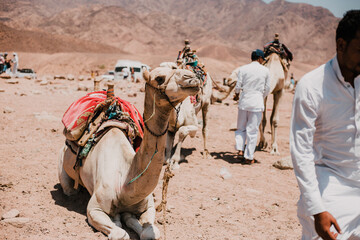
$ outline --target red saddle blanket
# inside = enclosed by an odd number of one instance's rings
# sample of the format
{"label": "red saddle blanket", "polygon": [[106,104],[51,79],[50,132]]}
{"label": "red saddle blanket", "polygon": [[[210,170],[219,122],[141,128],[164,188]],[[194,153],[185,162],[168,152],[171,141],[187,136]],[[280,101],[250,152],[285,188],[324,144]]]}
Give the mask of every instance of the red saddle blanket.
{"label": "red saddle blanket", "polygon": [[[66,136],[69,140],[74,141],[78,140],[81,136],[85,130],[89,117],[93,114],[95,109],[97,105],[105,101],[107,96],[105,91],[97,91],[95,92],[91,92],[72,103],[63,116],[62,121],[65,127],[66,132],[67,132]],[[141,115],[134,105],[118,97],[115,97],[121,107],[121,110],[128,113],[135,123],[138,129],[141,138],[143,138],[143,129],[144,123]]]}

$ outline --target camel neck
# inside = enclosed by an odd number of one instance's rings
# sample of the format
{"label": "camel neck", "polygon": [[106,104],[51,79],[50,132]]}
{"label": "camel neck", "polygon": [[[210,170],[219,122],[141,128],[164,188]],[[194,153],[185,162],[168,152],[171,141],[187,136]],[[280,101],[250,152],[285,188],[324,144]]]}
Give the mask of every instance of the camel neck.
{"label": "camel neck", "polygon": [[142,200],[150,194],[152,193],[156,186],[160,175],[164,160],[164,155],[166,140],[166,134],[161,134],[167,129],[171,108],[166,107],[161,108],[153,104],[154,103],[153,94],[147,92],[145,96],[144,121],[146,121],[147,126],[144,130],[144,136],[140,148],[136,154],[130,168],[124,187],[126,193],[122,200],[124,204],[130,203],[133,204]]}

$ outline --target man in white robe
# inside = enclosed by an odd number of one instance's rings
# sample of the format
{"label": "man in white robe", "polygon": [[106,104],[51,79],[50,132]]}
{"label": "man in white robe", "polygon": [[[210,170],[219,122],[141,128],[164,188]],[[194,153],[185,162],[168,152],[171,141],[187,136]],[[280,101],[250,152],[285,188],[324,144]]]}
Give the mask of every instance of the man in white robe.
{"label": "man in white robe", "polygon": [[348,12],[340,22],[336,31],[336,39],[337,53],[335,57],[325,64],[305,75],[299,82],[296,88],[293,103],[290,137],[290,147],[295,173],[301,194],[298,203],[298,216],[303,228],[302,233],[302,239],[360,239],[360,75],[360,10],[353,10]]}
{"label": "man in white robe", "polygon": [[[239,100],[238,109],[237,129],[235,132],[235,147],[238,152],[238,155],[245,158],[244,164],[251,164],[255,162],[254,157],[254,152],[256,147],[259,124],[262,118],[262,113],[264,110],[264,98],[269,94],[270,88],[270,78],[269,69],[261,65],[264,60],[264,52],[258,49],[253,51],[251,56],[252,62],[239,68],[237,75],[237,83],[235,89],[235,93],[234,100]],[[240,100],[239,98],[240,90],[241,91]],[[245,147],[245,142],[246,144],[246,150]]]}

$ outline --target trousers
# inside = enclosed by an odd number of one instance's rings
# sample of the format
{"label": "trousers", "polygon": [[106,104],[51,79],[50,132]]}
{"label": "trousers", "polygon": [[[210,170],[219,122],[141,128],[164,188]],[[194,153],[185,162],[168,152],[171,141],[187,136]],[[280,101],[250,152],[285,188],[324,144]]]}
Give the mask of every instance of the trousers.
{"label": "trousers", "polygon": [[[235,146],[236,150],[244,151],[244,156],[246,159],[253,160],[256,146],[257,142],[257,138],[259,127],[262,117],[262,112],[255,112],[238,109],[237,128],[235,132]],[[244,148],[246,143],[246,149]]]}

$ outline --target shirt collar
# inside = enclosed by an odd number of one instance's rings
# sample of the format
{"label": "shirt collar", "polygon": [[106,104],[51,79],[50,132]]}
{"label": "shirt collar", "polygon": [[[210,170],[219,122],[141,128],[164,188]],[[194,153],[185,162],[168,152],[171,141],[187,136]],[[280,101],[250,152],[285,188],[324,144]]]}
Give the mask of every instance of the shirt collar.
{"label": "shirt collar", "polygon": [[343,76],[342,75],[339,65],[337,58],[337,55],[334,55],[336,56],[332,59],[331,64],[332,67],[334,71],[336,76],[339,80],[341,82],[344,84],[346,84],[346,83]]}

